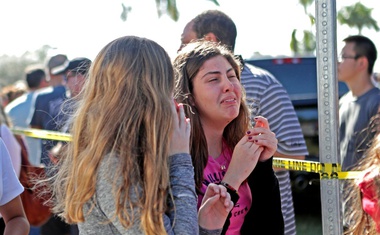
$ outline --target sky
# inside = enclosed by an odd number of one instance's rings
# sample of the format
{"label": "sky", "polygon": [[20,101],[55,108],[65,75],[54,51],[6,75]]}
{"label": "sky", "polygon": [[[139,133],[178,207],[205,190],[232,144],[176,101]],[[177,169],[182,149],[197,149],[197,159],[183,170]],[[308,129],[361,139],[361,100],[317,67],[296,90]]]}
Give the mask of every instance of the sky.
{"label": "sky", "polygon": [[[249,58],[256,52],[270,56],[292,56],[289,46],[292,29],[304,30],[302,29],[313,30],[298,0],[218,0],[221,6],[217,6],[209,0],[177,0],[177,6],[180,16],[177,23],[165,15],[158,17],[154,0],[64,0],[2,0],[0,4],[0,55],[4,54],[19,56],[28,51],[33,52],[45,45],[57,48],[50,51],[51,54],[64,53],[68,55],[70,59],[83,56],[94,59],[97,54],[108,42],[125,35],[134,35],[152,39],[164,47],[171,57],[174,57],[180,44],[180,36],[186,23],[200,12],[210,9],[218,9],[223,11],[233,19],[237,27],[238,33],[236,44],[235,53],[240,54],[245,58]],[[346,36],[358,33],[357,29],[353,29],[337,24],[337,43],[338,53],[343,45],[342,41]],[[380,7],[375,8],[375,5],[379,5],[378,0],[360,0],[364,5],[373,9],[372,16],[380,26]],[[364,28],[362,34],[372,39],[380,52],[380,32]],[[121,19],[122,3],[132,8],[125,23]],[[336,4],[337,10],[357,2],[353,0],[338,0]],[[375,66],[375,71],[380,71],[380,57]],[[314,6],[307,10],[315,15]]]}

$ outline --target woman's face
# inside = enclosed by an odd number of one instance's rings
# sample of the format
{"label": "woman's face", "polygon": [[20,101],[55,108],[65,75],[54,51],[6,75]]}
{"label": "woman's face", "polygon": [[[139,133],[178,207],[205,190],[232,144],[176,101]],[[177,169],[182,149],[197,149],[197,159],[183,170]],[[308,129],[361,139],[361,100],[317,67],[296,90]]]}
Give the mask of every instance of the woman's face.
{"label": "woman's face", "polygon": [[223,128],[230,122],[238,116],[239,112],[241,97],[241,85],[236,73],[232,66],[224,57],[219,55],[208,60],[204,63],[193,80],[193,91],[194,105],[196,106],[199,113],[202,124],[217,125],[224,125]]}

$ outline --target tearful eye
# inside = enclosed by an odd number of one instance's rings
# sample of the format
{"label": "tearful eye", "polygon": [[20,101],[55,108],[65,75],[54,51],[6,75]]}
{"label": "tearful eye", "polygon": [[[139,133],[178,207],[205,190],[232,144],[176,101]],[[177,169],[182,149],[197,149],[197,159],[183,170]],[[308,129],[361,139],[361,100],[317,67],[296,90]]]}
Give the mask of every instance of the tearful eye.
{"label": "tearful eye", "polygon": [[235,73],[231,73],[227,75],[229,79],[237,78],[236,74]]}

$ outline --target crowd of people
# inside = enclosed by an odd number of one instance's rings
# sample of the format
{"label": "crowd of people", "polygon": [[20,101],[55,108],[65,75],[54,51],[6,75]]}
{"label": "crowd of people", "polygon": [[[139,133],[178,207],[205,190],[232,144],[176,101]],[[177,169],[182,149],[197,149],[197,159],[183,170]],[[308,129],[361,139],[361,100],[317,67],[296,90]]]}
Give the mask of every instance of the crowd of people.
{"label": "crowd of people", "polygon": [[[134,36],[116,38],[101,49],[93,61],[83,56],[69,60],[65,54],[54,55],[47,61],[46,66],[31,66],[25,72],[25,91],[6,96],[1,105],[1,135],[0,228],[4,234],[57,235],[100,234],[296,234],[296,225],[289,171],[282,169],[274,169],[272,163],[273,157],[304,160],[308,152],[300,124],[288,94],[280,82],[269,72],[244,62],[241,56],[234,54],[237,27],[229,16],[219,10],[209,10],[199,14],[187,23],[181,36],[181,45],[175,58],[171,58],[161,46],[150,39]],[[338,61],[338,79],[347,84],[349,91],[339,101],[339,128],[342,169],[363,171],[362,178],[344,182],[343,222],[345,234],[380,234],[380,151],[379,118],[380,91],[373,82],[373,69],[377,56],[376,48],[369,38],[359,35],[346,37]],[[20,175],[22,146],[24,142],[31,164],[45,166],[47,178],[35,178],[45,185],[50,198],[46,203],[51,206],[52,216],[41,226],[30,226],[25,214],[20,196],[24,189],[18,179]],[[13,126],[71,133],[73,139],[68,142],[23,137],[16,139],[11,130]]]}

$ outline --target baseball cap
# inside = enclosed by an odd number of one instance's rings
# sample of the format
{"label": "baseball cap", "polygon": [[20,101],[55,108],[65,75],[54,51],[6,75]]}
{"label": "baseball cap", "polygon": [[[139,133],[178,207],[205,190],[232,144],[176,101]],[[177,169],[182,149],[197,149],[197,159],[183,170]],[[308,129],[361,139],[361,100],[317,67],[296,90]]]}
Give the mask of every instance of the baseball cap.
{"label": "baseball cap", "polygon": [[55,75],[63,74],[69,71],[79,73],[83,75],[87,73],[89,69],[91,64],[91,60],[87,58],[83,57],[77,57],[70,61],[66,61],[65,63],[60,66],[56,67],[52,70],[52,74]]}
{"label": "baseball cap", "polygon": [[58,54],[53,56],[49,59],[49,60],[47,65],[49,70],[50,71],[51,71],[57,67],[61,66],[68,61],[68,59],[66,55],[62,54]]}

